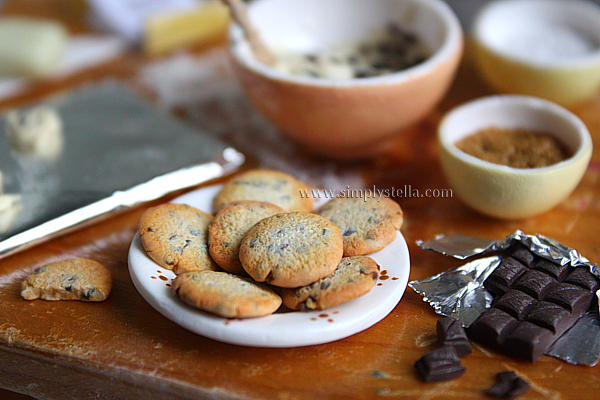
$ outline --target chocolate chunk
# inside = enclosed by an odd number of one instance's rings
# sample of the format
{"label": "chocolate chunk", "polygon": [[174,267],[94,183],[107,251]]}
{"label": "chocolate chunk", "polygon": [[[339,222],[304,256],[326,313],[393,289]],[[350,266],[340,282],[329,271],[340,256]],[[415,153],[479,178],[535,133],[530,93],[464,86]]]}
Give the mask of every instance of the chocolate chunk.
{"label": "chocolate chunk", "polygon": [[498,398],[514,398],[526,393],[530,387],[529,383],[523,379],[517,376],[515,372],[511,371],[507,371],[496,374],[497,383],[487,390],[487,392],[490,396]]}
{"label": "chocolate chunk", "polygon": [[484,282],[484,287],[494,294],[496,295],[503,294],[508,291],[511,285],[523,274],[528,271],[528,268],[512,257],[508,257],[503,259],[496,269],[490,275]]}
{"label": "chocolate chunk", "polygon": [[555,263],[545,259],[540,259],[533,268],[537,270],[544,272],[552,276],[559,281],[561,281],[566,277],[570,270],[570,266],[568,264],[562,265]]}
{"label": "chocolate chunk", "polygon": [[490,308],[479,316],[469,327],[467,330],[468,336],[473,340],[479,343],[486,344],[495,347],[501,344],[505,339],[519,323],[516,319],[507,313],[497,308]]}
{"label": "chocolate chunk", "polygon": [[449,346],[454,347],[458,356],[461,357],[472,353],[472,348],[465,330],[460,322],[453,318],[440,318],[437,322],[437,327],[438,343],[442,346]]}
{"label": "chocolate chunk", "polygon": [[564,331],[572,322],[570,317],[571,315],[566,309],[556,304],[545,301],[540,301],[528,314],[526,320],[540,326],[550,330],[555,334]]}
{"label": "chocolate chunk", "polygon": [[423,355],[415,364],[416,367],[422,379],[426,382],[439,382],[454,379],[464,374],[465,370],[464,366],[462,365],[454,347],[448,346],[442,346]]}
{"label": "chocolate chunk", "polygon": [[510,256],[517,260],[526,266],[531,267],[535,259],[535,255],[527,248],[523,245],[519,244],[514,246],[508,251],[512,251]]}
{"label": "chocolate chunk", "polygon": [[593,297],[593,293],[578,286],[568,283],[562,282],[546,295],[545,300],[559,305],[565,308],[570,312],[574,314],[580,314],[588,310]]}
{"label": "chocolate chunk", "polygon": [[509,291],[502,296],[494,303],[493,307],[500,309],[520,320],[524,318],[525,314],[533,307],[537,304],[537,300],[523,292],[514,289]]}
{"label": "chocolate chunk", "polygon": [[592,292],[595,292],[599,286],[599,282],[595,275],[590,272],[588,268],[584,267],[578,267],[573,270],[568,276],[565,281],[565,282],[573,284],[579,286]]}
{"label": "chocolate chunk", "polygon": [[556,279],[549,275],[539,270],[529,270],[522,276],[518,280],[513,286],[513,288],[524,292],[531,296],[537,300],[541,300],[557,283]]}
{"label": "chocolate chunk", "polygon": [[521,358],[531,362],[536,362],[545,352],[548,347],[553,343],[555,336],[552,331],[527,321],[520,322],[503,344],[506,353],[518,358]]}

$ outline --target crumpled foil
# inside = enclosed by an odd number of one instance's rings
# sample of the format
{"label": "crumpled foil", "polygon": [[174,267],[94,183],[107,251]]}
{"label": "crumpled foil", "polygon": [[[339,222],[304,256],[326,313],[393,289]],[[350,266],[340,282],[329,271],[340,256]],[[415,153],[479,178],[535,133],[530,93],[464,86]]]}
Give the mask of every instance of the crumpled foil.
{"label": "crumpled foil", "polygon": [[[480,258],[456,268],[422,280],[411,281],[408,285],[421,295],[434,309],[436,313],[459,320],[466,328],[484,311],[491,306],[493,296],[484,288],[483,283],[486,279],[500,263],[500,258],[497,254],[489,257]],[[575,250],[542,235],[527,235],[520,231],[516,232],[499,241],[461,235],[439,235],[431,240],[416,242],[421,248],[459,259],[465,259],[488,252],[498,252],[508,248],[517,242],[521,242],[535,254],[563,265],[568,264],[574,267],[585,266],[595,275],[600,278],[600,267],[581,255]],[[600,325],[599,310],[593,309],[583,316],[549,348],[545,354],[558,358],[568,363],[595,366],[600,358]],[[600,289],[596,294],[600,298]]]}

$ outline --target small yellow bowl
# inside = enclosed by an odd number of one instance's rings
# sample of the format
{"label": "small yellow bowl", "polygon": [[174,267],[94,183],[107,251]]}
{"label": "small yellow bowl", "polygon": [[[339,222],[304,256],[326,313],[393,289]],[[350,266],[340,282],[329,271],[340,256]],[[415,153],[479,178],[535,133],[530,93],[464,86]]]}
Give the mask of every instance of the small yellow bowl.
{"label": "small yellow bowl", "polygon": [[[442,120],[438,129],[438,137],[442,169],[455,194],[472,208],[486,215],[504,219],[516,219],[530,217],[548,211],[566,198],[576,187],[584,175],[592,154],[592,141],[588,130],[585,125],[575,114],[552,102],[534,97],[514,95],[497,95],[475,100],[458,107],[447,114]],[[523,128],[532,131],[550,133],[566,146],[571,155],[568,159],[547,167],[524,169],[514,168],[485,161],[459,150],[454,143],[465,137],[489,127],[509,129]]]}
{"label": "small yellow bowl", "polygon": [[475,46],[475,57],[481,74],[491,87],[502,93],[519,94],[541,97],[566,106],[571,106],[589,99],[598,93],[600,86],[600,6],[589,1],[575,0],[504,0],[491,2],[480,11],[475,19],[472,30]]}

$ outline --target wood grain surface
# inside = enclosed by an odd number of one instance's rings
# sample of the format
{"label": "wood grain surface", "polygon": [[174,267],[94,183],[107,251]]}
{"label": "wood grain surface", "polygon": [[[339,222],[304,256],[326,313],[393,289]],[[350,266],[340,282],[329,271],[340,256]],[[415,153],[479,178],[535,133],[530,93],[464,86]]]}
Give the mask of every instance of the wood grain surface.
{"label": "wood grain surface", "polygon": [[[393,311],[378,324],[356,335],[329,344],[287,349],[252,348],[220,343],[191,333],[161,316],[136,291],[128,274],[127,261],[128,250],[144,206],[0,260],[0,388],[42,399],[195,399],[204,398],[259,399],[377,398],[446,399],[485,398],[485,390],[492,385],[497,372],[513,370],[530,382],[533,387],[522,399],[596,399],[600,385],[600,369],[571,365],[546,355],[535,364],[515,360],[476,346],[473,354],[461,359],[467,371],[462,377],[448,382],[427,384],[420,381],[413,366],[415,361],[434,346],[437,315],[410,287]],[[581,183],[570,197],[554,209],[537,217],[515,221],[503,221],[485,217],[470,210],[456,198],[398,198],[406,219],[402,231],[408,243],[411,259],[410,280],[421,279],[461,264],[457,261],[422,250],[415,245],[415,240],[432,238],[437,234],[459,233],[496,239],[501,239],[519,229],[529,234],[540,233],[576,249],[593,262],[600,262],[600,98],[599,94],[592,101],[572,109],[589,127],[596,145],[591,163]],[[435,131],[440,118],[455,105],[490,93],[479,80],[467,52],[454,85],[442,103],[423,121],[398,137],[392,149],[383,156],[360,165],[365,181],[382,189],[407,185],[420,190],[449,188],[441,173],[436,150]],[[19,296],[21,280],[41,264],[74,256],[90,257],[104,264],[113,273],[113,290],[108,300],[101,303],[26,301]],[[18,106],[60,90],[108,76],[129,77],[145,60],[133,51],[119,59],[57,82],[38,82],[25,94],[0,103],[0,107]],[[63,17],[65,2],[23,1],[7,2],[5,10],[9,13],[25,12]],[[65,20],[74,31],[81,30],[82,20],[71,10]],[[11,399],[9,392],[0,391],[0,398]]]}

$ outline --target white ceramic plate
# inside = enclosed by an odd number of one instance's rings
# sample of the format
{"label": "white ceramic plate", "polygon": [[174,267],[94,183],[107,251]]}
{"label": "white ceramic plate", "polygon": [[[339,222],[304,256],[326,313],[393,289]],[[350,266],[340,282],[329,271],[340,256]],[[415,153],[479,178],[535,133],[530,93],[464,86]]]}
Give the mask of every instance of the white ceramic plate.
{"label": "white ceramic plate", "polygon": [[[384,249],[369,256],[376,260],[381,268],[381,276],[371,291],[362,297],[323,311],[279,311],[267,317],[240,319],[229,319],[216,316],[188,306],[179,300],[171,291],[171,281],[176,277],[174,273],[161,267],[150,259],[144,251],[138,234],[133,238],[128,257],[130,275],[136,288],[146,301],[164,316],[181,326],[197,334],[219,341],[234,344],[261,347],[291,347],[321,344],[344,338],[364,330],[379,322],[397,305],[403,294],[407,285],[410,268],[408,247],[402,235],[398,231],[397,238]],[[177,198],[173,202],[189,204],[205,212],[212,213],[212,200],[221,186],[216,185],[194,191]],[[323,204],[325,200],[316,200],[316,206]]]}

